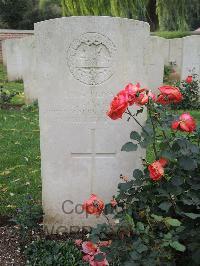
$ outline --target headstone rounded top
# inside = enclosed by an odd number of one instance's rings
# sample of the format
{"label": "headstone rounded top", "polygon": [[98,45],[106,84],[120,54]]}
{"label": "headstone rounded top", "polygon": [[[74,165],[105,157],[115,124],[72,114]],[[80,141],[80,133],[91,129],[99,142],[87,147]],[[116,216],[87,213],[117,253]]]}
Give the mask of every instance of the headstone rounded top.
{"label": "headstone rounded top", "polygon": [[140,26],[145,27],[148,29],[150,29],[150,27],[149,23],[142,21],[126,18],[119,17],[103,16],[72,16],[68,17],[64,17],[52,19],[41,21],[34,24],[35,27],[41,26],[45,24],[54,23],[67,22],[71,21],[75,21],[79,22],[81,21],[83,22],[88,20],[92,20],[98,23],[99,22],[100,24],[102,20],[104,21],[108,21],[124,23],[131,23],[131,24]]}

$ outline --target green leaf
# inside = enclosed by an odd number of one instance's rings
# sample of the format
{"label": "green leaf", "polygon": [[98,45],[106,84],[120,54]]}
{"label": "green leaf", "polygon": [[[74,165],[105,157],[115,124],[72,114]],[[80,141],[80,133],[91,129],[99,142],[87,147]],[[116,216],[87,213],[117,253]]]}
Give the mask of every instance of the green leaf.
{"label": "green leaf", "polygon": [[141,148],[147,148],[147,147],[149,144],[149,140],[145,139],[141,142],[140,143]]}
{"label": "green leaf", "polygon": [[184,183],[184,179],[182,177],[178,176],[177,176],[173,178],[171,182],[172,182],[173,185],[178,186],[182,185]]}
{"label": "green leaf", "polygon": [[141,137],[138,132],[134,131],[132,131],[130,135],[130,138],[134,140],[140,141],[141,139]]}
{"label": "green leaf", "polygon": [[105,257],[102,253],[98,253],[100,254],[95,255],[95,260],[99,262],[102,262],[105,258]]}
{"label": "green leaf", "polygon": [[137,227],[139,231],[144,231],[145,228],[143,223],[141,222],[137,222]]}
{"label": "green leaf", "polygon": [[169,209],[172,205],[172,203],[168,202],[163,202],[158,206],[161,210],[165,210],[163,211],[168,212]]}
{"label": "green leaf", "polygon": [[129,189],[132,188],[133,184],[133,180],[130,181],[125,183],[120,183],[119,182],[118,187],[121,192],[125,192]]}
{"label": "green leaf", "polygon": [[111,214],[113,214],[114,209],[113,208],[110,203],[109,203],[105,205],[104,211],[106,215]]}
{"label": "green leaf", "polygon": [[161,222],[163,219],[163,217],[161,216],[157,216],[159,215],[152,214],[151,217],[155,219],[153,220],[159,221],[157,222]]}
{"label": "green leaf", "polygon": [[141,108],[137,110],[136,115],[136,116],[141,113],[143,112],[144,108],[142,106]]}
{"label": "green leaf", "polygon": [[[160,153],[160,157],[166,158],[166,159],[170,160],[174,160],[176,158],[175,154],[171,151],[163,151]],[[168,145],[169,147],[169,144]]]}
{"label": "green leaf", "polygon": [[148,247],[142,243],[140,244],[136,247],[137,252],[140,253],[141,253],[148,250]]}
{"label": "green leaf", "polygon": [[185,213],[183,214],[192,219],[194,219],[199,218],[200,216],[200,214],[190,213]]}
{"label": "green leaf", "polygon": [[121,151],[127,151],[125,152],[136,151],[137,149],[137,144],[133,144],[132,142],[128,142],[122,146]]}
{"label": "green leaf", "polygon": [[184,156],[180,158],[179,159],[179,163],[180,165],[183,169],[188,171],[196,169],[197,165],[197,162],[193,159],[189,157],[185,156]]}
{"label": "green leaf", "polygon": [[177,241],[172,241],[174,242],[170,242],[170,246],[176,250],[182,252],[184,252],[186,249],[186,247]]}
{"label": "green leaf", "polygon": [[[131,258],[134,260],[139,260],[141,255],[136,251],[134,249],[134,251],[130,253]],[[131,263],[130,265],[132,265]]]}
{"label": "green leaf", "polygon": [[133,172],[133,177],[137,179],[139,179],[143,177],[143,172],[141,170],[137,169],[136,168]]}
{"label": "green leaf", "polygon": [[166,219],[165,217],[165,222],[167,225],[171,225],[172,226],[177,227],[181,225],[181,222],[179,220],[168,217]]}
{"label": "green leaf", "polygon": [[168,233],[164,235],[164,239],[169,240],[172,238],[172,234],[170,233]]}

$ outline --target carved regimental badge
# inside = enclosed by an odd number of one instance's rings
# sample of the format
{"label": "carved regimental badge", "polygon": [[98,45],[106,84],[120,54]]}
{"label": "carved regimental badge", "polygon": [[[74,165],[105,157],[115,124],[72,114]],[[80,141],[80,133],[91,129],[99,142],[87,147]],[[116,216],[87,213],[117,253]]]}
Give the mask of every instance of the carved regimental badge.
{"label": "carved regimental badge", "polygon": [[113,72],[114,56],[116,50],[115,46],[109,38],[101,34],[97,33],[86,33],[81,35],[79,39],[74,40],[71,44],[68,50],[68,65],[71,72],[74,77],[75,78],[84,84],[93,85],[101,84],[112,76]]}

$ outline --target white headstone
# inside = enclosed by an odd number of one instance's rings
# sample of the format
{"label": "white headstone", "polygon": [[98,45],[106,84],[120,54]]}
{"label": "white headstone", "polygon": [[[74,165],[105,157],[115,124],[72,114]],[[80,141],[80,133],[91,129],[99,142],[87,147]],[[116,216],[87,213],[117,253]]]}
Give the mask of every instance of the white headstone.
{"label": "white headstone", "polygon": [[169,40],[169,55],[168,62],[173,64],[173,67],[176,72],[180,75],[181,74],[182,66],[183,47],[183,38],[174,38]]}
{"label": "white headstone", "polygon": [[164,62],[166,51],[166,43],[164,38],[153,36],[154,37],[150,37],[149,48],[148,52],[147,53],[147,61],[148,81],[149,87],[153,92],[157,92],[158,87],[159,87],[163,84],[164,68]]}
{"label": "white headstone", "polygon": [[[140,82],[143,86],[147,85],[144,62],[144,53],[149,37],[149,27],[147,23],[128,19],[105,17],[70,17],[46,21],[35,24],[36,50],[38,65],[38,84],[41,89],[39,97],[41,142],[42,184],[43,190],[44,223],[52,233],[61,230],[69,231],[71,226],[90,226],[99,222],[98,218],[91,216],[87,217],[81,210],[81,205],[92,193],[96,194],[106,202],[109,202],[116,191],[119,181],[119,175],[122,173],[132,178],[133,169],[141,167],[141,158],[144,154],[144,150],[139,149],[135,152],[121,152],[121,146],[129,140],[129,135],[132,130],[139,130],[138,126],[132,120],[128,123],[126,119],[113,121],[106,116],[106,111],[113,96],[129,82]],[[138,118],[142,124],[145,120],[146,114],[141,114]]]}
{"label": "white headstone", "polygon": [[196,35],[192,35],[194,36],[188,36],[183,38],[183,55],[182,70],[181,75],[182,79],[184,79],[189,75],[192,73],[194,73],[198,75],[198,76],[200,80],[200,36]]}
{"label": "white headstone", "polygon": [[2,47],[2,52],[3,64],[6,68],[7,64],[6,53],[6,45],[5,41],[2,41],[1,43]]}
{"label": "white headstone", "polygon": [[36,74],[37,69],[36,65],[35,44],[35,37],[33,36],[29,36],[24,38],[20,39],[20,46],[22,57],[22,76],[24,84],[24,88],[25,100],[28,104],[29,103],[33,102],[38,99],[38,95],[37,76],[37,72]]}
{"label": "white headstone", "polygon": [[11,81],[19,80],[22,79],[22,57],[20,45],[20,39],[8,39],[3,41],[3,55],[6,61],[7,71],[8,80]]}

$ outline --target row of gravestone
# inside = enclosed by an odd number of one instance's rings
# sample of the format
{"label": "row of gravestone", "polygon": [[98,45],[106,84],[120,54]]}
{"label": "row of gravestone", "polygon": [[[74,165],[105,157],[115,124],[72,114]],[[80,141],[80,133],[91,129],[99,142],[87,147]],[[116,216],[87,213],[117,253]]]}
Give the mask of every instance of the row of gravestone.
{"label": "row of gravestone", "polygon": [[[146,65],[148,65],[148,81],[150,89],[154,90],[160,86],[163,82],[164,69],[164,65],[172,64],[173,68],[176,73],[176,78],[185,79],[189,73],[195,73],[200,76],[200,36],[191,36],[182,38],[166,39],[159,37],[151,36],[148,44],[148,48],[145,55]],[[7,68],[8,80],[13,81],[22,79],[24,83],[24,89],[27,103],[32,102],[38,99],[38,87],[36,84],[36,67],[35,44],[35,39],[34,35],[29,37],[25,37],[21,39],[10,39],[3,41],[2,45],[3,53],[3,63]]]}
{"label": "row of gravestone", "polygon": [[[145,156],[145,150],[139,148],[135,153],[125,153],[121,151],[121,146],[128,141],[130,132],[134,130],[140,132],[140,127],[132,122],[125,119],[118,121],[109,120],[105,115],[112,97],[129,82],[135,83],[140,82],[142,86],[153,88],[160,86],[163,78],[165,56],[168,52],[169,47],[164,39],[157,37],[150,37],[149,25],[144,22],[120,18],[102,17],[69,17],[40,22],[35,24],[34,37],[23,38],[17,41],[13,40],[5,41],[3,50],[6,55],[7,69],[16,56],[20,62],[20,77],[24,79],[25,93],[28,100],[38,99],[39,105],[41,161],[42,190],[45,228],[50,232],[68,231],[73,229],[77,230],[85,226],[91,226],[104,219],[88,216],[82,210],[81,205],[92,193],[96,194],[108,203],[116,192],[120,174],[127,176],[131,179],[133,170],[141,167],[141,158]],[[144,125],[146,118],[146,113],[138,115],[139,122]],[[7,47],[7,43],[16,48],[18,41],[20,49]]]}

